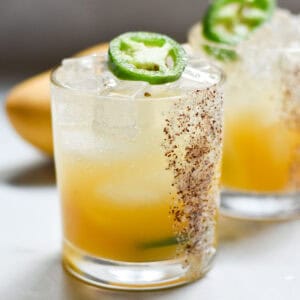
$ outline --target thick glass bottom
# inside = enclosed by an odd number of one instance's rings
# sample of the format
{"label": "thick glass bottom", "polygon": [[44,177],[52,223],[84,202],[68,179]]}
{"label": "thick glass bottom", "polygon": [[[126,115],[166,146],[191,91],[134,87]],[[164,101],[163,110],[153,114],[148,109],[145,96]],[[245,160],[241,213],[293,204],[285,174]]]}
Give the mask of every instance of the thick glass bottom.
{"label": "thick glass bottom", "polygon": [[245,193],[230,191],[223,191],[221,195],[221,213],[226,216],[243,219],[254,220],[282,220],[300,217],[300,193],[286,194],[279,195],[273,194]]}
{"label": "thick glass bottom", "polygon": [[214,253],[210,257],[204,264],[199,265],[196,278],[189,269],[195,269],[196,265],[190,266],[185,264],[185,259],[180,259],[156,262],[138,263],[130,263],[110,260],[94,257],[81,251],[81,250],[75,247],[68,241],[64,241],[63,250],[63,261],[65,269],[76,277],[86,282],[97,286],[114,289],[125,290],[150,290],[167,288],[185,284],[196,280],[202,277],[210,268]]}

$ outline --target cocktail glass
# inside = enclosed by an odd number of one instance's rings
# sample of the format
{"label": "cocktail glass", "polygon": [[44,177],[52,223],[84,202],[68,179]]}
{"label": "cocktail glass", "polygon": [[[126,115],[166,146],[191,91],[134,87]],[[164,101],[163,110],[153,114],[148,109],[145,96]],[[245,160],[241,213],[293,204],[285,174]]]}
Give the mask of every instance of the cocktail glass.
{"label": "cocktail glass", "polygon": [[[300,46],[299,42],[300,34],[300,19],[285,10],[278,9],[272,20],[250,35],[249,39],[234,48],[223,45],[210,43],[202,37],[200,24],[194,26],[189,35],[189,43],[198,55],[208,57],[213,61],[223,67],[226,74],[225,95],[225,127],[222,176],[222,184],[224,188],[221,199],[221,209],[224,214],[235,217],[250,219],[284,219],[300,215],[300,200],[299,196],[300,186]],[[221,54],[223,60],[214,58]]]}
{"label": "cocktail glass", "polygon": [[61,200],[64,237],[63,246],[63,258],[65,267],[74,275],[93,284],[120,289],[154,289],[182,284],[199,278],[209,269],[216,250],[216,229],[218,210],[219,181],[222,138],[222,96],[221,85],[223,78],[219,69],[204,61],[190,57],[188,64],[182,76],[178,81],[161,85],[150,85],[144,82],[118,80],[108,69],[106,54],[66,60],[52,73],[52,111],[57,179]]}

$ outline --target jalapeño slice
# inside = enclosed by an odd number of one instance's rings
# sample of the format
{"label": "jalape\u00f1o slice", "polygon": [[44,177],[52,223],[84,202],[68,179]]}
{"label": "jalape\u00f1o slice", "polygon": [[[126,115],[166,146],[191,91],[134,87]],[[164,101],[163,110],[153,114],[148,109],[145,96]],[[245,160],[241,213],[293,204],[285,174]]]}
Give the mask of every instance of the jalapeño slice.
{"label": "jalape\u00f1o slice", "polygon": [[218,43],[222,43],[230,45],[235,45],[247,37],[249,33],[261,25],[271,17],[273,13],[276,4],[276,0],[214,0],[208,9],[203,21],[203,34],[207,39]]}
{"label": "jalape\u00f1o slice", "polygon": [[182,46],[169,37],[161,34],[146,32],[128,32],[117,37],[110,42],[108,55],[109,57],[109,65],[111,70],[118,78],[126,80],[146,81],[152,84],[160,84],[175,81],[180,77],[186,66],[186,54]]}
{"label": "jalape\u00f1o slice", "polygon": [[209,55],[220,61],[225,62],[230,62],[235,61],[238,59],[238,55],[236,51],[232,49],[227,49],[213,46],[209,45],[203,45],[203,50]]}

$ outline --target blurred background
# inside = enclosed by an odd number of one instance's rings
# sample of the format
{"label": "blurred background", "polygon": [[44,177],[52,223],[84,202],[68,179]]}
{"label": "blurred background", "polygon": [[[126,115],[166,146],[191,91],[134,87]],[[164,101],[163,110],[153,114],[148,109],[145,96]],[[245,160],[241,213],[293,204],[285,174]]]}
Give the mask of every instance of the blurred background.
{"label": "blurred background", "polygon": [[[174,37],[181,42],[185,42],[187,29],[194,23],[199,21],[209,1],[203,0],[107,0],[0,0],[0,72],[7,75],[13,73],[28,75],[48,68],[58,63],[62,57],[67,57],[82,49],[97,43],[109,40],[116,35],[129,30],[145,30],[162,32]],[[279,0],[280,5],[294,10],[299,0]]]}

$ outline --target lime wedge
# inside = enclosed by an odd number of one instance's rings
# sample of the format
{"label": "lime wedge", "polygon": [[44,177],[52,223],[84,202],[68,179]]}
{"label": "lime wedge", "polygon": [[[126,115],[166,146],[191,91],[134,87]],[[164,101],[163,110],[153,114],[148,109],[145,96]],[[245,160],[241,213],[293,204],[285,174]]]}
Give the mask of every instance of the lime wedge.
{"label": "lime wedge", "polygon": [[155,248],[165,247],[169,246],[173,246],[178,244],[177,238],[174,236],[170,237],[168,237],[158,240],[151,241],[139,244],[138,247],[139,249],[143,249],[145,250]]}

